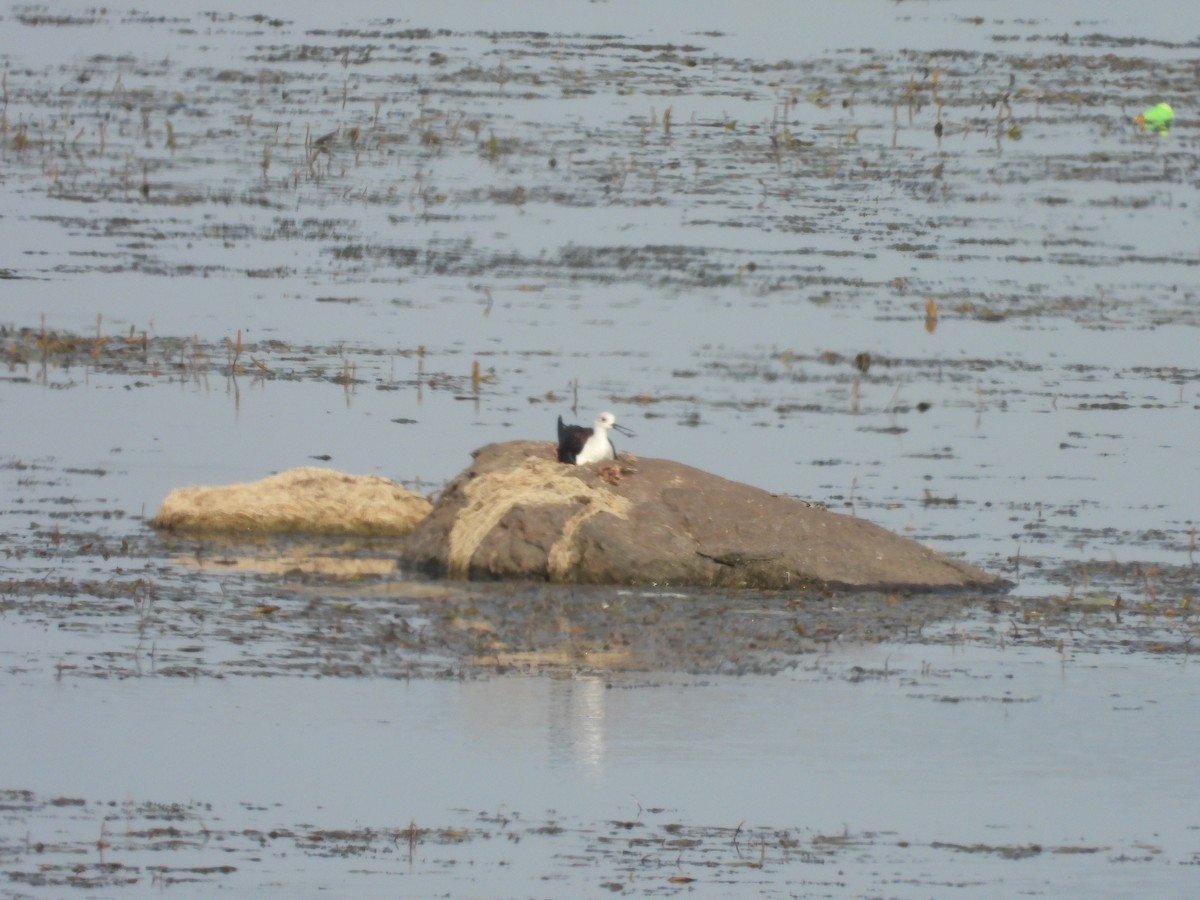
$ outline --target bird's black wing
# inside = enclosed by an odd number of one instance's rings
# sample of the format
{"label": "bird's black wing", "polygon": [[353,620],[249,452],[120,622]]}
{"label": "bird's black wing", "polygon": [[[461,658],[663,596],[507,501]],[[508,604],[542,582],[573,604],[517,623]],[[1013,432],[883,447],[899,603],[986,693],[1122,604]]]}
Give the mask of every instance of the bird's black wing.
{"label": "bird's black wing", "polygon": [[577,456],[592,433],[592,429],[576,425],[565,425],[560,415],[558,421],[558,441],[557,456],[560,463],[575,464]]}

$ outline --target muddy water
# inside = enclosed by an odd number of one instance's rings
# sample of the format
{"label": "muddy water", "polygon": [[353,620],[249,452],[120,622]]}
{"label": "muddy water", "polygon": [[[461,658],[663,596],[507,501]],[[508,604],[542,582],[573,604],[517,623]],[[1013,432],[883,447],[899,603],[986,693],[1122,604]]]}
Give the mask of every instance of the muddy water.
{"label": "muddy water", "polygon": [[[1184,895],[1200,849],[1189,763],[1198,725],[1194,664],[1197,366],[1195,50],[1200,24],[1176,5],[888,4],[862,0],[834,15],[780,5],[752,22],[717,4],[428,5],[381,18],[376,8],[260,4],[255,14],[184,8],[165,16],[95,7],[3,9],[0,447],[0,670],[4,679],[0,851],[8,896],[57,896],[70,884],[107,896],[181,883],[198,892],[500,895],[620,892],[843,896]],[[866,517],[1003,574],[1017,585],[1008,598],[820,597],[425,583],[398,571],[386,544],[201,542],[152,534],[143,524],[171,486],[247,479],[314,461],[435,490],[489,440],[550,436],[557,414],[586,418],[604,407],[639,432],[623,449],[670,458]],[[1139,132],[1131,116],[1163,99],[1180,114],[1169,135]]]}

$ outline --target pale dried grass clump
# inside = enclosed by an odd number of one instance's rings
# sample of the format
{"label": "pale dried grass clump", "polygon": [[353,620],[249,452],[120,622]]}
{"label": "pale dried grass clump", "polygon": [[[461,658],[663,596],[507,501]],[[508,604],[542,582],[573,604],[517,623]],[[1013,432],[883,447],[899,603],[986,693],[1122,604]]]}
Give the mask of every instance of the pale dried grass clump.
{"label": "pale dried grass clump", "polygon": [[257,481],[223,486],[178,488],[169,493],[151,524],[164,529],[211,532],[300,533],[375,536],[408,535],[433,509],[428,499],[382,477],[353,475],[316,467],[299,467]]}

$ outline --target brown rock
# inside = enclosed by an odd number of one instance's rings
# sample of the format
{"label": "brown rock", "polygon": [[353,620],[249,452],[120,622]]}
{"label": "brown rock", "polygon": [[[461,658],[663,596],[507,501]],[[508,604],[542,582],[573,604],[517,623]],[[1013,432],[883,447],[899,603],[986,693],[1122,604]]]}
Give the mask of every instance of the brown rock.
{"label": "brown rock", "polygon": [[402,544],[406,562],[433,573],[472,578],[521,577],[563,582],[786,588],[906,589],[996,588],[1005,582],[868,522],[715,476],[676,462],[642,458],[580,466],[558,464],[549,445],[538,442],[513,442],[486,446],[474,454],[474,462],[445,488],[428,518]]}
{"label": "brown rock", "polygon": [[408,535],[433,509],[428,499],[380,476],[357,476],[315,467],[302,467],[282,472],[255,482],[213,487],[190,487],[171,490],[151,524],[158,528],[210,532],[243,532],[363,535]]}

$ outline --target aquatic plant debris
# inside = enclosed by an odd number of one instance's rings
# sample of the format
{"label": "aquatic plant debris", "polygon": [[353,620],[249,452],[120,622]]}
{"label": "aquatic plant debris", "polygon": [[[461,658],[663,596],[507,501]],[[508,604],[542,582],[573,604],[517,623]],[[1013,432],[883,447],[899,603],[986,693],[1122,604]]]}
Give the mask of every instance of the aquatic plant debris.
{"label": "aquatic plant debris", "polygon": [[1134,119],[1135,123],[1143,126],[1146,130],[1164,134],[1169,131],[1174,122],[1175,114],[1171,106],[1163,101],[1141,112]]}
{"label": "aquatic plant debris", "polygon": [[[47,896],[60,891],[101,891],[107,896],[141,895],[147,889],[201,891],[204,895],[269,893],[284,876],[312,885],[352,883],[357,891],[431,892],[450,882],[462,893],[494,897],[499,886],[516,887],[513,878],[533,871],[563,889],[585,893],[596,886],[618,895],[676,896],[682,891],[717,889],[779,898],[814,892],[840,897],[849,880],[888,893],[899,874],[919,889],[946,890],[928,871],[970,864],[973,884],[999,892],[1011,886],[1011,860],[1099,858],[1115,877],[1144,866],[1149,853],[1162,865],[1177,860],[1155,842],[1099,843],[1070,838],[1050,845],[999,834],[992,842],[956,842],[908,832],[823,829],[803,821],[768,823],[708,823],[693,821],[671,808],[652,807],[593,821],[550,809],[540,812],[518,809],[449,812],[438,822],[404,818],[382,823],[281,821],[278,812],[250,804],[230,806],[195,799],[60,796],[8,789],[0,791],[0,823],[18,829],[31,819],[54,829],[0,842],[7,879],[20,896]],[[887,871],[863,878],[854,861],[875,855],[888,859]]]}
{"label": "aquatic plant debris", "polygon": [[228,485],[180,487],[171,491],[150,523],[158,528],[178,531],[277,534],[289,533],[398,536],[410,533],[429,513],[433,505],[425,498],[393,482],[378,476],[353,475],[316,467],[302,467],[278,473],[250,483]]}

